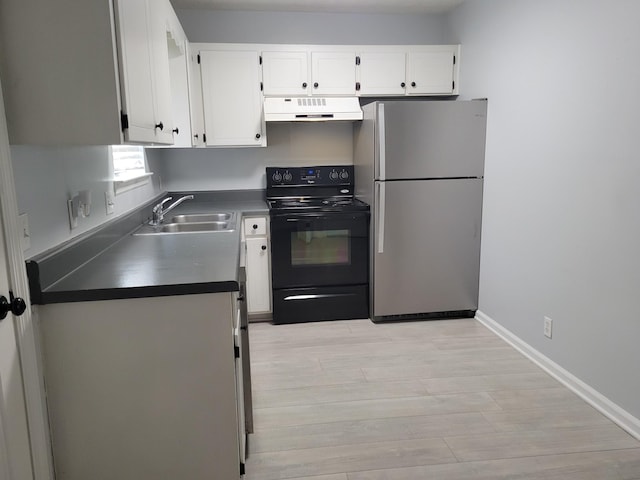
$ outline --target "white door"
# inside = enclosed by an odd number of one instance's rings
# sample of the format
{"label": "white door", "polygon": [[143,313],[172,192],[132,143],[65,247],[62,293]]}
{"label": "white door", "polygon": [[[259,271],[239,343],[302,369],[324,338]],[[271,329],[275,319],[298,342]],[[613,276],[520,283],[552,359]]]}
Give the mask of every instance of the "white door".
{"label": "white door", "polygon": [[448,50],[428,52],[411,52],[407,54],[407,93],[410,95],[427,95],[450,94],[454,92],[455,87],[454,83],[455,51],[452,49]]}
{"label": "white door", "polygon": [[277,96],[307,96],[311,91],[308,78],[308,69],[307,52],[276,52],[268,51],[262,53],[263,63],[262,71],[264,87],[264,95],[268,96],[272,95]]}
{"label": "white door", "polygon": [[[6,318],[0,321],[0,480],[16,480],[33,479],[30,451],[22,378],[16,339],[14,316],[9,312]],[[5,248],[4,231],[0,212],[0,295],[9,300],[9,285],[7,265],[7,253]]]}
{"label": "white door", "polygon": [[360,96],[390,95],[404,96],[406,91],[405,56],[405,52],[365,52],[360,54],[360,65],[357,67],[359,75],[360,89]]}

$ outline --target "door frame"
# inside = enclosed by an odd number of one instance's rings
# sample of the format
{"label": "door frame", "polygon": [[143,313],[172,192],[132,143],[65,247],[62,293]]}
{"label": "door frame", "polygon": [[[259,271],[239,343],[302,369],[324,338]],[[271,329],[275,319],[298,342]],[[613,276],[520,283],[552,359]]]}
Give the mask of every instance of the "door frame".
{"label": "door frame", "polygon": [[7,253],[7,263],[10,288],[18,296],[23,298],[29,307],[22,316],[16,317],[15,322],[17,330],[17,341],[22,373],[31,450],[32,463],[35,480],[53,480],[53,466],[44,389],[44,382],[41,365],[37,327],[31,306],[24,254],[22,248],[18,215],[19,211],[17,201],[2,90],[2,85],[0,80],[0,205],[5,235],[5,246]]}

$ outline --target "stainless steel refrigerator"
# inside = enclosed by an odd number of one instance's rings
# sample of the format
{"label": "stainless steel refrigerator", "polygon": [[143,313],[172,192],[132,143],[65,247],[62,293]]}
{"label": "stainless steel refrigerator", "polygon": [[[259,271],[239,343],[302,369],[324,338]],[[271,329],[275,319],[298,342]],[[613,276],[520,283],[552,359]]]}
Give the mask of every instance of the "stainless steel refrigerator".
{"label": "stainless steel refrigerator", "polygon": [[370,317],[375,321],[433,318],[468,317],[474,315],[478,305],[478,294],[487,101],[409,100],[374,102],[363,107],[364,119],[354,127],[354,155],[356,196],[371,204],[370,256]]}

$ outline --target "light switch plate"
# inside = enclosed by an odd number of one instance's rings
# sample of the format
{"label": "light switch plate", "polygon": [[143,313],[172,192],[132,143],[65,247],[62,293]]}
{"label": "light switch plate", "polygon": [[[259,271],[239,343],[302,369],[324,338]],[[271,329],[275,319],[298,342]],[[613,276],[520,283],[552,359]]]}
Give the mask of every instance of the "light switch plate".
{"label": "light switch plate", "polygon": [[109,215],[113,214],[115,211],[115,196],[113,191],[109,190],[105,191],[105,202],[106,214]]}
{"label": "light switch plate", "polygon": [[20,215],[19,214],[20,226],[22,232],[22,236],[21,238],[23,251],[29,250],[30,246],[30,232],[28,220],[28,215],[25,213]]}

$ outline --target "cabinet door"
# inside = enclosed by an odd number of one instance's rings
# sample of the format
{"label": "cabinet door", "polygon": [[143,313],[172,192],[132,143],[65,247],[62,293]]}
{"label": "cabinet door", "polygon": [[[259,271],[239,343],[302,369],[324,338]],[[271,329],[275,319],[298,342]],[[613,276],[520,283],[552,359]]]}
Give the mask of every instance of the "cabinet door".
{"label": "cabinet door", "polygon": [[359,75],[359,79],[360,87],[359,94],[363,96],[394,95],[404,95],[406,90],[405,69],[405,52],[370,52],[360,54],[360,64],[357,68]]}
{"label": "cabinet door", "polygon": [[154,97],[155,125],[156,143],[173,144],[173,115],[171,79],[169,60],[168,41],[168,17],[171,6],[167,0],[147,0],[147,6],[150,20],[149,39],[151,55],[152,77],[152,89]]}
{"label": "cabinet door", "polygon": [[266,139],[264,134],[262,108],[262,96],[260,90],[259,57],[257,51],[200,51],[201,65],[206,142],[206,146],[266,146]]}
{"label": "cabinet door", "polygon": [[307,52],[263,52],[262,57],[263,62],[262,71],[265,96],[304,96],[309,94],[311,90],[309,83],[308,70]]}
{"label": "cabinet door", "polygon": [[156,141],[155,128],[154,95],[151,86],[153,82],[153,73],[151,47],[149,40],[150,36],[150,24],[149,11],[147,7],[147,0],[119,0],[116,4],[118,21],[120,74],[122,103],[122,109],[128,118],[128,128],[124,130],[126,142],[152,142]]}
{"label": "cabinet door", "polygon": [[407,54],[407,94],[412,95],[426,95],[453,94],[455,89],[454,80],[455,54],[455,50],[443,50],[445,51],[423,52],[411,52]]}
{"label": "cabinet door", "polygon": [[171,87],[172,114],[174,127],[172,132],[173,136],[173,145],[177,147],[191,147],[191,128],[189,94],[188,65],[188,43],[185,35],[174,12],[170,9],[170,22],[167,34]]}
{"label": "cabinet door", "polygon": [[269,260],[269,247],[267,237],[262,237],[252,238],[250,237],[246,239],[246,258],[247,288],[247,307],[249,313],[271,312],[271,294]]}
{"label": "cabinet door", "polygon": [[355,95],[356,91],[356,57],[355,53],[334,52],[312,52],[311,56],[312,60],[312,94],[317,95]]}
{"label": "cabinet door", "polygon": [[191,125],[191,145],[196,147],[201,146],[205,146],[205,132],[201,74],[200,69],[200,65],[198,61],[199,53],[192,51],[191,47],[187,43],[188,58],[189,94]]}

